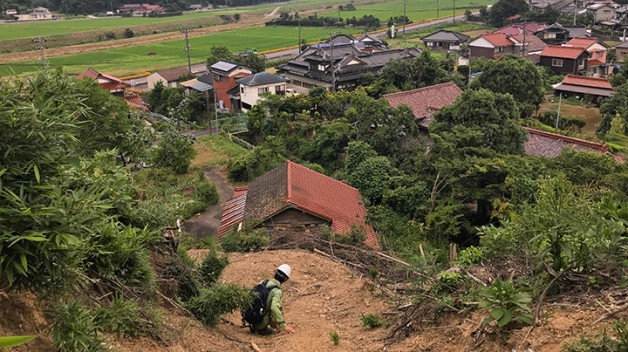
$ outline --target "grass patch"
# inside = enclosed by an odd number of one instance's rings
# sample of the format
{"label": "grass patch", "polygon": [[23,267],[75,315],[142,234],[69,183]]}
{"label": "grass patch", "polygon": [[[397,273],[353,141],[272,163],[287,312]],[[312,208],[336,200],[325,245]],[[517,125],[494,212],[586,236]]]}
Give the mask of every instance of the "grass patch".
{"label": "grass patch", "polygon": [[247,150],[239,145],[231,141],[225,135],[212,135],[200,137],[195,145],[195,148],[197,152],[196,156],[192,161],[190,167],[195,168],[201,168],[212,165],[222,165],[243,155],[246,154]]}
{"label": "grass patch", "polygon": [[415,46],[417,42],[422,42],[420,38],[442,29],[450,30],[460,32],[474,37],[494,30],[495,28],[485,24],[460,21],[454,23],[445,23],[440,25],[427,27],[411,32],[404,36],[399,33],[397,38],[393,39],[386,39],[390,47],[402,47]]}
{"label": "grass patch", "polygon": [[[598,108],[578,105],[567,102],[563,99],[561,106],[561,116],[577,117],[585,121],[586,125],[582,129],[582,133],[589,136],[596,136],[596,130],[602,120],[602,117]],[[540,113],[541,115],[546,111],[558,111],[558,101],[554,102],[546,102],[541,104]]]}
{"label": "grass patch", "polygon": [[620,152],[624,153],[628,152],[628,136],[615,134],[616,133],[607,133],[603,138],[605,142],[607,142],[611,148],[618,152]]}
{"label": "grass patch", "polygon": [[[434,19],[440,17],[447,17],[453,15],[453,0],[440,0],[438,3],[432,0],[419,0],[411,2],[406,2],[407,9],[406,13],[409,19],[415,22],[427,19]],[[356,11],[346,12],[347,16],[353,16],[359,18],[365,15],[372,15],[385,22],[391,17],[403,16],[404,0],[395,0],[384,3],[380,3],[363,6],[356,5]],[[465,9],[477,9],[494,3],[494,0],[455,0],[456,10],[456,15],[464,14]],[[341,12],[341,17],[345,17]]]}

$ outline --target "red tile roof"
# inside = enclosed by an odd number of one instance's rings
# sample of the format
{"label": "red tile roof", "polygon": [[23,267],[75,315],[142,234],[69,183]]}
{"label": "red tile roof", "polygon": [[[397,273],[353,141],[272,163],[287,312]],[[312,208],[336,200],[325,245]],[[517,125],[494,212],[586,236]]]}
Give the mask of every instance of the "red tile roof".
{"label": "red tile roof", "polygon": [[411,108],[416,119],[419,120],[430,117],[434,111],[454,103],[455,101],[462,93],[461,89],[453,82],[448,82],[441,84],[435,85],[408,91],[389,94],[384,95],[384,99],[386,99],[392,107],[396,108],[402,105],[406,105]]}
{"label": "red tile roof", "polygon": [[488,41],[492,44],[497,47],[500,46],[511,46],[515,44],[504,34],[500,33],[488,33],[490,34],[485,34],[481,36],[483,38]]}
{"label": "red tile roof", "polygon": [[108,81],[110,82],[99,82],[100,86],[104,89],[111,90],[122,89],[128,87],[129,85],[120,79],[114,76],[102,73],[90,67],[76,77],[79,79],[88,78],[98,81],[99,79]]}
{"label": "red tile roof", "polygon": [[[234,194],[233,198],[225,203],[219,233],[219,238],[237,224],[248,219],[261,222],[283,211],[287,208],[294,207],[331,222],[333,231],[339,235],[351,231],[352,225],[366,225],[367,234],[365,243],[375,249],[380,249],[380,245],[374,231],[370,225],[366,224],[366,211],[360,194],[358,190],[342,182],[295,163],[289,161],[284,164],[251,182],[248,190]],[[256,197],[264,199],[254,199]]]}
{"label": "red tile roof", "polygon": [[558,157],[565,148],[572,148],[578,151],[586,151],[604,154],[609,153],[607,144],[593,142],[553,133],[546,132],[529,128],[524,128],[528,134],[528,139],[524,145],[525,153],[528,155],[539,156],[550,158]]}
{"label": "red tile roof", "polygon": [[528,35],[532,35],[534,33],[538,32],[547,28],[547,24],[536,22],[528,22],[526,23],[519,23],[513,24],[509,26],[504,27],[495,31],[495,33],[500,33],[508,35],[512,35],[521,34],[526,31]]}
{"label": "red tile roof", "polygon": [[613,88],[611,84],[608,79],[602,78],[589,77],[573,75],[570,74],[566,76],[562,82],[564,84],[575,85],[596,88],[604,89],[608,89],[612,90]]}
{"label": "red tile roof", "polygon": [[575,37],[568,41],[565,45],[586,49],[592,45],[598,42],[599,41],[595,38],[591,38]]}
{"label": "red tile roof", "polygon": [[606,63],[598,59],[593,59],[591,58],[587,60],[587,66],[590,67],[603,65]]}
{"label": "red tile roof", "polygon": [[143,100],[140,95],[134,94],[128,94],[124,96],[124,98],[129,106],[135,107],[141,109],[139,110],[148,111],[149,109],[149,104],[144,101]]}
{"label": "red tile roof", "polygon": [[586,51],[582,48],[573,47],[559,46],[553,46],[549,45],[540,54],[541,56],[550,57],[562,58],[567,59],[576,59]]}

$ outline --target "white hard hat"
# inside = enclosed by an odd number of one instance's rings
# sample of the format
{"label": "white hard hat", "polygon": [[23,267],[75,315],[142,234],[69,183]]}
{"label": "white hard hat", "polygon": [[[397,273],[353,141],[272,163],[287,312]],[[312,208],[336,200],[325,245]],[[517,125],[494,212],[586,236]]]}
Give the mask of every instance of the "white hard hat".
{"label": "white hard hat", "polygon": [[281,264],[277,269],[277,270],[282,272],[287,278],[290,278],[291,274],[291,267],[287,264]]}

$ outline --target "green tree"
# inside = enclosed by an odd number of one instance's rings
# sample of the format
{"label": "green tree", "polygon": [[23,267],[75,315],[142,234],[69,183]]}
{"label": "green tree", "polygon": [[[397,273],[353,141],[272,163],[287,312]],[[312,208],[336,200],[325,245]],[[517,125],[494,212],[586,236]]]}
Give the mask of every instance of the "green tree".
{"label": "green tree", "polygon": [[300,153],[303,158],[309,161],[317,163],[326,166],[334,166],[338,168],[342,165],[341,160],[341,155],[349,143],[355,136],[356,132],[354,126],[345,119],[338,119],[322,125],[313,138],[302,145]]}
{"label": "green tree", "polygon": [[191,143],[188,139],[182,138],[171,132],[166,132],[166,133],[159,142],[158,148],[155,150],[155,154],[153,160],[155,166],[168,168],[179,174],[187,173],[189,165],[195,155],[195,151]]}
{"label": "green tree", "polygon": [[[507,94],[494,93],[488,90],[482,89],[476,91],[472,90],[465,91],[455,103],[438,111],[434,116],[435,120],[430,127],[431,132],[443,139],[450,140],[459,147],[478,148],[487,148],[499,153],[516,154],[523,154],[523,144],[526,138],[525,133],[517,123],[519,116],[519,111],[514,100],[511,95]],[[464,138],[468,133],[470,138]]]}
{"label": "green tree", "polygon": [[543,80],[535,65],[528,60],[517,56],[507,56],[497,61],[494,61],[485,67],[482,73],[478,78],[478,82],[481,87],[492,91],[496,93],[508,93],[512,95],[517,103],[522,117],[526,117],[531,115],[533,111],[538,109],[543,99]]}
{"label": "green tree", "polygon": [[381,156],[369,158],[358,164],[356,168],[352,170],[348,170],[348,180],[349,184],[359,189],[362,196],[369,200],[375,204],[379,203],[385,191],[388,187],[392,176],[397,172],[388,159],[388,158]]}
{"label": "green tree", "polygon": [[221,47],[211,46],[210,53],[207,60],[207,64],[208,68],[216,63],[220,61],[236,62],[236,57],[228,48],[220,46]]}
{"label": "green tree", "polygon": [[518,14],[522,14],[526,13],[528,9],[528,3],[524,0],[498,0],[491,8],[489,12],[489,21],[492,26],[496,27],[500,27],[504,25],[504,20],[508,17]]}
{"label": "green tree", "polygon": [[603,117],[603,119],[598,128],[597,132],[601,134],[606,134],[611,128],[611,123],[618,114],[626,121],[628,118],[627,110],[628,112],[628,83],[624,83],[623,85],[615,88],[615,94],[611,97],[605,99],[600,106],[600,111]]}

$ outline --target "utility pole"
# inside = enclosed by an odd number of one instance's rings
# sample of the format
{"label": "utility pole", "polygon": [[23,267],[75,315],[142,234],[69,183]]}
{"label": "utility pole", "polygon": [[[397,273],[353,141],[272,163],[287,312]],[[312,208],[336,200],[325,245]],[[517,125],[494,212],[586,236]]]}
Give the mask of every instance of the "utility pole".
{"label": "utility pole", "polygon": [[559,100],[557,116],[555,125],[555,129],[559,130],[558,129],[559,121],[560,117],[561,107],[562,97],[562,93],[563,92],[559,93]]}
{"label": "utility pole", "polygon": [[330,66],[332,77],[332,84],[331,91],[334,92],[335,90],[336,82],[335,69],[334,65],[333,48],[334,46],[332,37],[334,32],[330,32]]}
{"label": "utility pole", "polygon": [[187,55],[188,66],[188,70],[191,75],[192,73],[191,63],[190,54],[190,48],[188,34],[188,30],[187,25],[186,25],[183,32],[184,32],[184,36],[186,44],[185,50]]}
{"label": "utility pole", "polygon": [[525,57],[526,55],[526,41],[527,23],[527,17],[525,20],[524,18],[523,36],[523,42],[522,53],[522,57]]}
{"label": "utility pole", "polygon": [[436,0],[436,6],[437,14],[437,18],[440,18],[439,13],[439,0]]}
{"label": "utility pole", "polygon": [[576,0],[574,0],[574,15],[573,22],[574,28],[577,24],[577,15],[578,1]]}
{"label": "utility pole", "polygon": [[301,52],[301,20],[299,17],[298,28],[298,49],[299,55]]}
{"label": "utility pole", "polygon": [[406,10],[407,0],[404,0],[404,8],[403,17],[404,15],[403,21],[404,21],[403,25],[402,34],[405,35],[405,29],[407,21]]}
{"label": "utility pole", "polygon": [[45,54],[44,49],[45,51],[45,40],[43,37],[39,37],[33,41],[36,45],[36,49],[40,51],[39,63],[41,64],[43,69],[47,68],[46,67]]}
{"label": "utility pole", "polygon": [[455,0],[453,0],[453,13],[452,22],[455,23]]}

